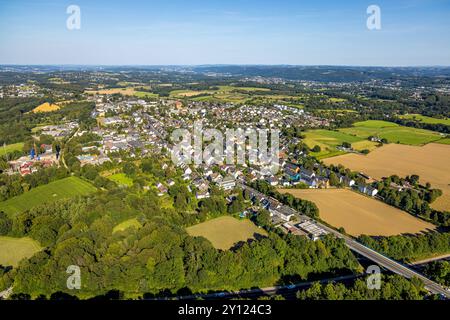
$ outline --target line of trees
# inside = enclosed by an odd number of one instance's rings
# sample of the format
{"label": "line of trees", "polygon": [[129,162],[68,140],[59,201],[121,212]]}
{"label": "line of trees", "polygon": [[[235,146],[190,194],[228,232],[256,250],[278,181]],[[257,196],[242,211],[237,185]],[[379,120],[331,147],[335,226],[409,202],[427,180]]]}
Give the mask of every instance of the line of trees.
{"label": "line of trees", "polygon": [[441,233],[435,232],[430,232],[430,233],[415,235],[401,235],[385,237],[372,237],[365,235],[360,236],[358,240],[365,245],[394,259],[407,262],[416,260],[439,254],[445,254],[450,252],[450,233],[446,232]]}
{"label": "line of trees", "polygon": [[[445,211],[440,211],[432,209],[430,206],[443,192],[439,189],[432,189],[430,185],[422,186],[419,185],[419,176],[415,175],[408,176],[404,180],[395,175],[382,179],[384,180],[375,184],[383,201],[390,205],[397,207],[419,217],[433,222],[434,224],[442,226],[450,226],[450,213]],[[391,183],[398,185],[402,185],[406,180],[413,188],[405,188],[400,191],[392,187]]]}
{"label": "line of trees", "polygon": [[427,294],[422,282],[418,279],[409,280],[399,275],[386,276],[382,274],[381,284],[380,289],[369,289],[365,279],[357,279],[351,286],[347,286],[341,283],[335,283],[321,284],[316,282],[308,289],[297,292],[296,297],[301,300],[422,300]]}

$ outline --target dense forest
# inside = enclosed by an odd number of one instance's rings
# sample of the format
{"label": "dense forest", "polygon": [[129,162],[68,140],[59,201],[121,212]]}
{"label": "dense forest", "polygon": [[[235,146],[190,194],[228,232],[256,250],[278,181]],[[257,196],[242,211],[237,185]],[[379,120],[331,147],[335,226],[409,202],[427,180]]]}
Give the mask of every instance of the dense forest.
{"label": "dense forest", "polygon": [[[140,296],[144,294],[160,294],[167,291],[175,293],[183,289],[194,292],[205,292],[211,290],[235,290],[257,286],[264,287],[279,283],[309,279],[319,274],[330,275],[361,271],[359,264],[342,241],[330,236],[316,242],[310,241],[306,238],[270,232],[268,236],[252,242],[243,244],[230,251],[220,251],[213,248],[210,242],[203,238],[193,238],[187,235],[183,227],[197,221],[181,210],[160,208],[158,197],[150,192],[140,196],[118,189],[100,193],[88,199],[65,200],[38,207],[13,217],[0,216],[1,234],[19,237],[29,236],[39,241],[46,248],[30,259],[22,261],[19,266],[4,273],[0,282],[0,289],[8,288],[14,282],[14,293],[23,293],[36,297],[40,295],[49,296],[53,293],[61,291],[70,293],[66,287],[67,275],[65,271],[69,265],[79,265],[82,273],[82,290],[76,295],[88,297],[104,294],[111,290],[118,290],[130,296]],[[137,230],[131,229],[113,233],[113,227],[122,221],[136,217],[143,226]]]}
{"label": "dense forest", "polygon": [[440,283],[445,286],[450,286],[450,262],[445,260],[441,260],[443,261],[435,261],[431,262],[425,267],[424,274],[432,279],[437,282]]}

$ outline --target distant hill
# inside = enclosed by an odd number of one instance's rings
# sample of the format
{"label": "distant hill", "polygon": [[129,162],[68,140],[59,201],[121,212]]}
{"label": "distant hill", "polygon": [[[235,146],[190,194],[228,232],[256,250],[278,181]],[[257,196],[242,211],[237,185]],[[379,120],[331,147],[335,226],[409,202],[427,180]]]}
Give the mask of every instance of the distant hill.
{"label": "distant hill", "polygon": [[292,65],[224,65],[179,65],[157,66],[148,65],[144,66],[107,66],[57,65],[52,66],[0,65],[0,81],[8,83],[13,79],[17,80],[21,78],[21,73],[26,74],[30,72],[38,72],[34,76],[38,78],[39,73],[51,73],[58,77],[58,72],[69,72],[90,71],[111,72],[115,73],[126,72],[152,73],[158,75],[164,74],[195,75],[204,75],[208,73],[214,73],[237,77],[253,77],[257,76],[282,78],[288,80],[297,80],[327,82],[362,82],[372,80],[394,80],[406,78],[416,80],[437,79],[450,78],[450,67],[437,66],[423,67],[392,67],[348,66],[330,66],[322,65],[318,66]]}

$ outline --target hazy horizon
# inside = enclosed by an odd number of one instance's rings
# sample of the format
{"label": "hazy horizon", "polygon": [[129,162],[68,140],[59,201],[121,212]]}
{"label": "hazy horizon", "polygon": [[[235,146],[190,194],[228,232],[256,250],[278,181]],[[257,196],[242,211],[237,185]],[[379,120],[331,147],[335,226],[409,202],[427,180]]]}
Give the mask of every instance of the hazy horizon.
{"label": "hazy horizon", "polygon": [[[125,3],[111,3],[106,1],[66,0],[21,0],[13,1],[0,0],[0,65],[102,65],[109,66],[178,65],[182,66],[203,65],[268,65],[397,67],[450,66],[450,41],[444,39],[444,35],[450,33],[450,0],[419,0],[371,1],[351,0],[341,4],[330,0],[321,0],[312,2],[291,0],[273,1],[262,0],[215,2],[203,0],[183,1],[179,0],[153,1],[132,0]],[[380,8],[380,30],[370,30],[367,26],[367,8],[373,4]],[[66,12],[70,5],[76,5],[80,10],[80,29],[69,29],[66,22],[73,14]]]}
{"label": "hazy horizon", "polygon": [[0,63],[0,66],[25,66],[36,67],[55,66],[53,67],[61,66],[68,67],[72,66],[77,67],[148,67],[189,67],[212,66],[246,66],[255,67],[259,66],[276,67],[280,67],[284,66],[289,67],[338,67],[361,68],[450,68],[450,65],[357,65],[335,64],[264,64],[253,64],[213,63],[201,64],[203,63],[195,64],[146,64],[69,64],[71,63],[63,64],[28,64]]}

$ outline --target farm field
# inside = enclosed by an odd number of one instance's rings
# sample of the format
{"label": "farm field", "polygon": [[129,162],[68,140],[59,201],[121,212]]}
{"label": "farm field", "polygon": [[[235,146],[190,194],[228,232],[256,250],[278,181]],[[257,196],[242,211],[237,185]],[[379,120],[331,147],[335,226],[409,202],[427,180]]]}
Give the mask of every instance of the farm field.
{"label": "farm field", "polygon": [[16,144],[12,144],[4,146],[0,146],[0,156],[2,156],[10,153],[14,151],[20,151],[23,149],[24,143],[14,143]]}
{"label": "farm field", "polygon": [[107,178],[115,182],[120,185],[127,186],[129,187],[133,185],[133,180],[125,175],[124,173],[119,173],[108,176]]}
{"label": "farm field", "polygon": [[156,98],[160,96],[158,94],[142,91],[135,91],[133,95],[136,97],[141,98]]}
{"label": "farm field", "polygon": [[[250,94],[253,92],[265,92],[270,93],[271,90],[267,88],[249,87],[223,86],[218,86],[218,89],[196,90],[174,90],[169,94],[173,98],[190,98],[195,101],[220,101],[227,102],[242,103],[254,97]],[[260,97],[268,99],[280,99],[280,95],[259,95],[256,97]]]}
{"label": "farm field", "polygon": [[351,144],[353,149],[356,150],[360,151],[365,150],[373,151],[374,150],[378,147],[378,143],[367,140],[363,140]]}
{"label": "farm field", "polygon": [[416,121],[429,124],[440,124],[449,125],[450,127],[450,120],[449,118],[443,119],[434,118],[417,114],[406,114],[408,115],[403,115],[399,117],[402,119],[414,120]]}
{"label": "farm field", "polygon": [[38,113],[42,112],[43,113],[56,111],[60,109],[60,106],[56,104],[51,104],[47,102],[40,105],[32,110],[33,113]]}
{"label": "farm field", "polygon": [[315,111],[325,114],[334,113],[341,114],[352,113],[356,113],[356,111],[351,109],[316,109]]}
{"label": "farm field", "polygon": [[443,137],[439,133],[427,130],[408,127],[400,126],[391,122],[375,120],[367,120],[369,121],[358,122],[353,125],[353,127],[340,129],[339,131],[359,138],[366,139],[370,136],[375,136],[386,139],[392,143],[398,143],[412,145],[422,145],[439,140]]}
{"label": "farm field", "polygon": [[340,98],[331,97],[327,99],[329,100],[327,101],[332,102],[338,103],[341,102],[346,102],[347,100],[348,99]]}
{"label": "farm field", "polygon": [[48,184],[37,187],[25,193],[2,202],[0,202],[0,210],[10,215],[20,213],[42,204],[52,202],[58,200],[87,194],[95,192],[97,189],[89,183],[76,177],[67,178],[55,181]]}
{"label": "farm field", "polygon": [[312,130],[305,132],[305,136],[304,143],[310,148],[312,148],[316,145],[321,146],[321,152],[312,153],[310,154],[319,159],[323,159],[329,157],[345,154],[345,152],[337,150],[336,147],[340,145],[344,142],[347,142],[352,144],[364,141],[364,139],[357,137],[344,133],[337,131],[326,130],[322,129]]}
{"label": "farm field", "polygon": [[69,84],[70,82],[57,77],[55,77],[47,79],[52,83],[57,84]]}
{"label": "farm field", "polygon": [[126,229],[131,228],[139,229],[142,225],[141,224],[136,218],[132,218],[132,219],[127,220],[117,225],[113,228],[113,233],[126,230]]}
{"label": "farm field", "polygon": [[0,265],[7,266],[11,266],[16,267],[21,260],[25,258],[29,258],[42,249],[38,242],[32,239],[27,237],[21,238],[16,238],[0,236]]}
{"label": "farm field", "polygon": [[414,217],[406,212],[390,206],[379,201],[346,189],[288,189],[279,191],[292,194],[296,197],[308,200],[313,202],[318,206],[320,213],[320,218],[335,227],[343,227],[348,234],[355,236],[363,235],[384,236],[396,235],[404,233],[409,233],[414,234],[429,230],[434,230],[435,226],[431,224]]}
{"label": "farm field", "polygon": [[198,236],[203,236],[211,242],[215,248],[225,250],[229,249],[239,242],[254,238],[254,234],[267,235],[266,231],[259,228],[250,221],[246,219],[244,220],[239,220],[230,216],[225,216],[214,219],[189,227],[186,229],[189,235],[197,237]]}
{"label": "farm field", "polygon": [[118,86],[124,87],[133,86],[142,86],[143,84],[144,83],[136,82],[124,81],[120,81],[115,84]]}
{"label": "farm field", "polygon": [[235,91],[242,91],[249,92],[249,93],[257,91],[270,92],[271,90],[267,88],[249,87],[224,86],[218,86],[218,89],[204,90],[175,90],[170,93],[171,96],[185,97],[189,97],[196,96],[202,94],[222,94],[229,93]]}
{"label": "farm field", "polygon": [[443,195],[436,200],[431,206],[438,210],[450,210],[450,167],[449,163],[450,155],[450,145],[442,144],[433,143],[423,146],[413,146],[394,144],[385,145],[379,148],[365,156],[354,154],[349,154],[323,160],[327,165],[332,164],[340,164],[355,171],[361,171],[376,179],[396,174],[401,177],[413,174],[420,175],[422,185],[429,181],[433,188],[438,188],[443,191]]}
{"label": "farm field", "polygon": [[85,93],[90,94],[119,94],[127,96],[135,96],[140,98],[151,97],[158,97],[158,95],[153,93],[141,91],[137,91],[133,88],[132,87],[128,87],[126,88],[118,88],[104,89],[96,91],[85,91]]}

